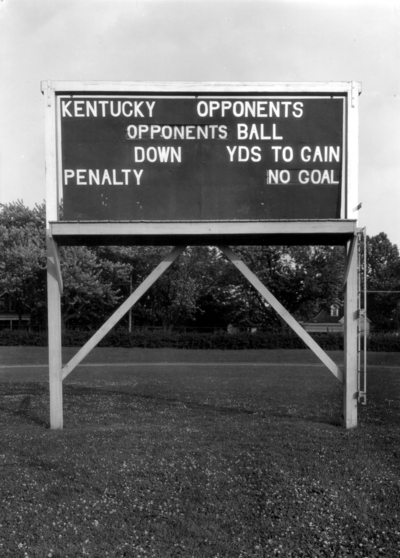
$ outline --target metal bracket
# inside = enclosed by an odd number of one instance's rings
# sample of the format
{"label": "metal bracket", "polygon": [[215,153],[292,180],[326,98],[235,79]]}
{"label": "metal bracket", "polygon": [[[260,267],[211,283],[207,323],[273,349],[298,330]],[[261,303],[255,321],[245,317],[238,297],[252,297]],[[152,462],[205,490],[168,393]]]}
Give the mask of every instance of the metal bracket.
{"label": "metal bracket", "polygon": [[359,391],[357,395],[358,400],[358,404],[359,403],[363,405],[366,405],[367,401],[366,400],[366,392],[364,391]]}

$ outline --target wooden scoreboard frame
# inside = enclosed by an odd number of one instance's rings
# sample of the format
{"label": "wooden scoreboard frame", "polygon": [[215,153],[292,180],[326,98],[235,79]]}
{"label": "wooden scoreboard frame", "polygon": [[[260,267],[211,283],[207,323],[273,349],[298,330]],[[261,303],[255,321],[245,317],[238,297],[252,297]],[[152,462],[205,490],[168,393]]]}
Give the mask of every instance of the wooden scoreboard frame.
{"label": "wooden scoreboard frame", "polygon": [[[362,88],[358,82],[285,83],[68,82],[64,81],[42,81],[45,106],[46,205],[48,265],[50,424],[53,429],[63,429],[62,382],[67,376],[183,251],[187,245],[217,245],[344,386],[344,422],[347,429],[357,425],[357,260],[358,164],[358,98]],[[343,372],[283,307],[227,245],[341,245],[346,247],[347,263],[343,281],[345,296],[345,361]],[[176,245],[173,250],[64,368],[61,347],[61,311],[62,277],[58,251],[60,245]],[[140,170],[127,168],[131,158],[144,162]],[[59,206],[63,196],[66,217],[60,221]],[[153,201],[164,195],[163,202],[156,207]],[[171,138],[181,140],[164,147]]]}

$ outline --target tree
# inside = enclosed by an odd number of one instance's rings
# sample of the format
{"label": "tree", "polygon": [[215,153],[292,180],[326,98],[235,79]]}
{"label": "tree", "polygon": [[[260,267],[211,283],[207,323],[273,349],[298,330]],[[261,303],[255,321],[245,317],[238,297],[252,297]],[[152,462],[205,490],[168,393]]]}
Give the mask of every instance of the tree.
{"label": "tree", "polygon": [[62,248],[60,252],[64,291],[62,298],[62,318],[65,326],[80,326],[93,327],[103,321],[116,307],[121,297],[120,290],[114,283],[120,275],[125,273],[125,268],[117,263],[113,264],[106,260],[99,259],[94,252],[86,247],[70,247]]}
{"label": "tree", "polygon": [[20,201],[0,206],[0,291],[7,292],[13,299],[19,318],[20,326],[23,313],[29,312],[33,323],[40,321],[43,317],[46,306],[46,291],[45,287],[46,269],[45,235],[44,228],[44,205],[38,206],[33,209],[26,208]]}
{"label": "tree", "polygon": [[[292,314],[299,320],[308,320],[316,314],[322,305],[327,305],[340,300],[344,263],[344,252],[342,248],[321,246],[311,247],[254,246],[237,247],[235,250],[260,280],[284,306]],[[231,300],[231,321],[239,325],[246,326],[283,327],[282,320],[242,275],[230,266],[225,271],[227,278],[227,293]]]}
{"label": "tree", "polygon": [[382,232],[377,235],[372,237],[367,237],[367,291],[379,291],[377,292],[369,292],[367,300],[367,314],[375,329],[389,330],[397,327],[398,315],[398,303],[400,299],[400,294],[391,291],[400,291],[400,262],[399,251],[397,245],[391,243],[388,236]]}
{"label": "tree", "polygon": [[[47,306],[46,271],[45,210],[45,204],[39,205],[32,209],[26,208],[20,200],[15,203],[0,205],[0,290],[8,292],[13,299],[20,318],[24,312],[31,312],[31,324],[43,326],[46,322]],[[121,296],[118,282],[127,277],[127,267],[118,262],[112,262],[99,258],[93,250],[83,247],[69,247],[60,249],[60,256],[64,287],[62,299],[63,323],[78,326],[96,324],[103,320],[116,306]]]}

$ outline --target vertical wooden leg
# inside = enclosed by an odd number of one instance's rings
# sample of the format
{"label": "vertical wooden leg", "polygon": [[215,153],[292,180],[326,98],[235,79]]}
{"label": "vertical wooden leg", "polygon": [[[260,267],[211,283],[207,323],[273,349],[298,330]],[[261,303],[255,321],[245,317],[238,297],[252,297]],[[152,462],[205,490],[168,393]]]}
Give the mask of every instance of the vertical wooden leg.
{"label": "vertical wooden leg", "polygon": [[48,312],[48,332],[49,354],[49,377],[50,399],[50,425],[51,429],[63,429],[63,406],[62,383],[62,354],[61,331],[61,309],[60,290],[54,258],[50,241],[48,241],[47,248],[48,252],[47,265]]}
{"label": "vertical wooden leg", "polygon": [[346,428],[352,428],[357,426],[357,406],[358,396],[357,392],[358,388],[357,375],[357,305],[357,245],[358,239],[356,234],[353,241],[355,243],[354,248],[348,247],[349,260],[348,263],[348,273],[345,291],[344,332],[344,350],[345,370],[344,393],[344,422]]}

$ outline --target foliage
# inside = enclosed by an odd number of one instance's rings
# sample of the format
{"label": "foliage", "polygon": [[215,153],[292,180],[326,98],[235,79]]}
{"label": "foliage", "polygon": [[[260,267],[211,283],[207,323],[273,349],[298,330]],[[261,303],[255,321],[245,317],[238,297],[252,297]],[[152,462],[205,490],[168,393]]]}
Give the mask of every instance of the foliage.
{"label": "foliage", "polygon": [[[210,326],[225,328],[230,324],[245,328],[263,327],[273,330],[286,330],[287,326],[262,297],[221,253],[218,249],[209,247],[189,247],[132,308],[133,324],[159,326],[169,331],[176,325],[205,327]],[[139,286],[171,248],[165,247],[130,247],[70,247],[61,249],[61,264],[64,286],[62,301],[63,324],[68,328],[99,326],[117,307],[122,299],[127,297],[131,290]],[[344,271],[344,251],[342,247],[320,246],[241,246],[233,249],[291,314],[299,320],[307,321],[315,317],[321,307],[343,302],[341,287]],[[45,203],[30,209],[19,202],[0,205],[0,293],[7,291],[14,302],[21,320],[22,314],[30,312],[32,326],[44,326],[47,322],[45,211]],[[400,291],[400,258],[397,246],[392,244],[384,232],[368,238],[368,256],[367,263],[368,291]],[[367,313],[374,329],[400,329],[400,293],[372,293],[368,295]]]}
{"label": "foliage", "polygon": [[398,334],[386,333],[376,333],[368,337],[367,344],[367,350],[370,352],[400,352],[400,337]]}
{"label": "foliage", "polygon": [[[19,201],[11,204],[1,204],[0,209],[0,292],[7,291],[14,301],[20,317],[25,312],[31,313],[31,322],[33,326],[44,325],[46,321],[47,296],[46,281],[46,243],[45,220],[45,203],[32,209],[26,207]],[[64,287],[62,299],[62,315],[64,324],[83,325],[101,322],[116,307],[121,297],[118,283],[122,278],[126,279],[128,271],[122,263],[99,259],[93,251],[85,247],[69,247],[60,249],[60,256]]]}
{"label": "foliage", "polygon": [[[336,247],[311,247],[247,246],[234,249],[254,273],[288,311],[300,320],[308,320],[315,316],[322,305],[328,305],[339,300],[341,295],[340,291],[343,272],[343,249]],[[261,296],[238,271],[234,274],[230,267],[226,272],[234,286],[230,293],[231,297],[234,301],[235,310],[232,316],[232,321],[241,325],[255,326],[260,325],[278,328],[283,326],[281,318],[277,315]]]}
{"label": "foliage", "polygon": [[392,244],[385,233],[382,232],[373,237],[367,237],[367,291],[382,291],[368,293],[367,306],[367,314],[373,325],[374,329],[388,330],[392,329],[396,329],[400,330],[400,292],[392,293],[389,291],[400,291],[400,258],[398,248],[396,244]]}
{"label": "foliage", "polygon": [[7,292],[14,301],[20,321],[23,313],[29,312],[33,323],[43,320],[46,306],[46,291],[45,287],[46,267],[45,235],[44,222],[44,205],[37,206],[33,209],[26,208],[21,201],[6,205],[0,205],[0,292]]}
{"label": "foliage", "polygon": [[127,275],[126,265],[117,263],[113,264],[107,260],[101,260],[89,249],[85,247],[68,247],[61,250],[61,265],[64,287],[64,293],[62,299],[62,313],[64,324],[78,325],[82,326],[100,322],[106,318],[117,305],[121,297],[118,292],[118,288],[114,287],[114,280]]}

